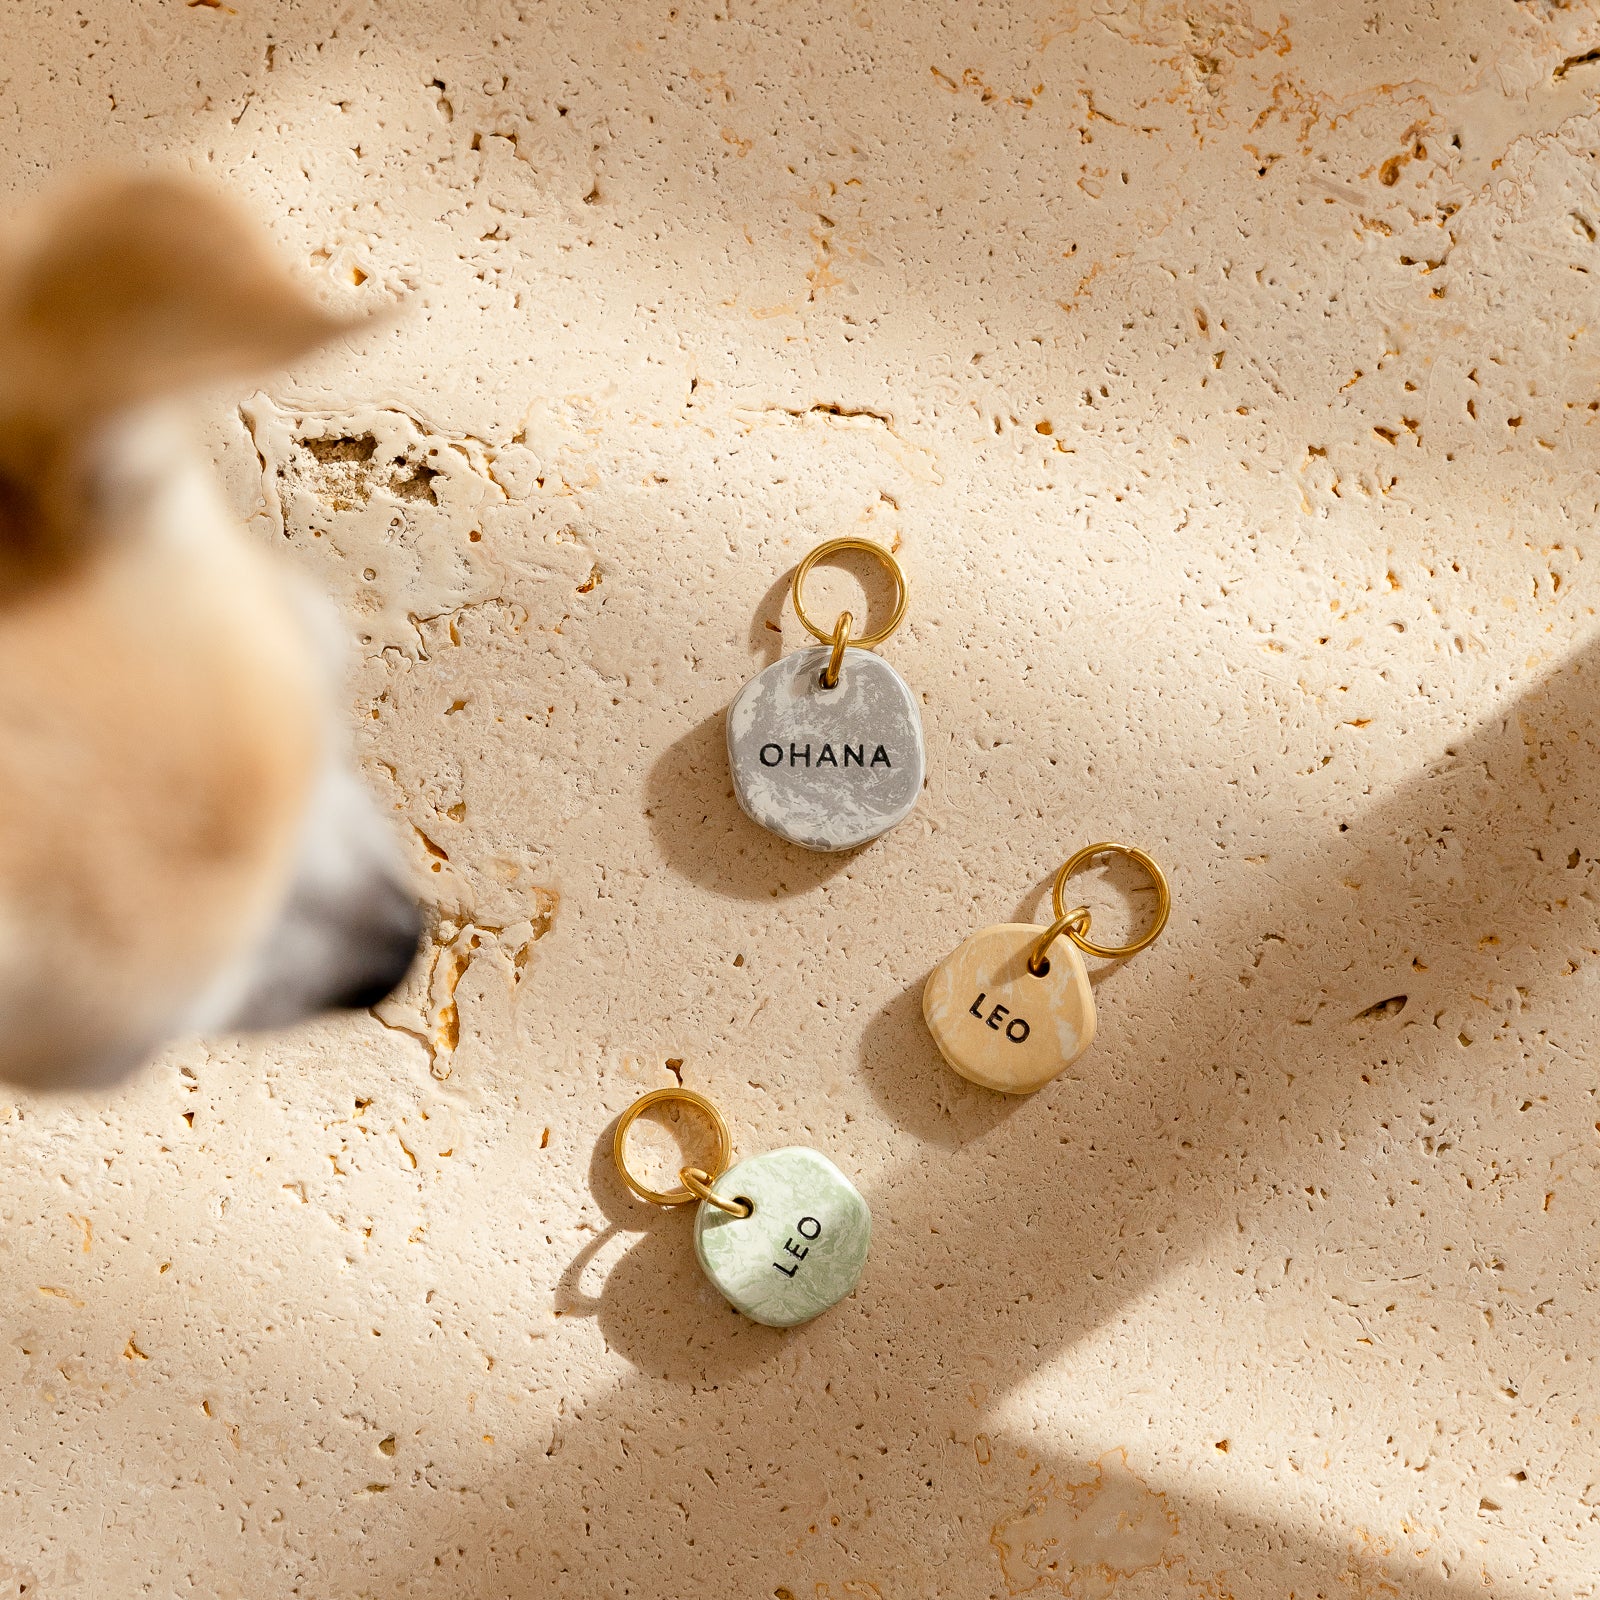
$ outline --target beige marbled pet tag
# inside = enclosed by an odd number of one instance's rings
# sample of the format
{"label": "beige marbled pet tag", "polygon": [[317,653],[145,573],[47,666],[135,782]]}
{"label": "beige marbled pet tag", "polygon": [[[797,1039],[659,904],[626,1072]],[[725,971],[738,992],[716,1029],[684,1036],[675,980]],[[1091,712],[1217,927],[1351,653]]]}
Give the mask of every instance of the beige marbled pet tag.
{"label": "beige marbled pet tag", "polygon": [[1066,937],[1057,938],[1049,952],[1047,972],[1037,977],[1027,967],[1029,951],[1046,929],[1037,925],[1009,924],[988,927],[971,936],[931,974],[924,991],[922,1013],[944,1059],[962,1076],[985,1087],[1012,1094],[1032,1093],[1056,1077],[1091,1045],[1095,1030],[1095,1007],[1086,969],[1077,947]]}

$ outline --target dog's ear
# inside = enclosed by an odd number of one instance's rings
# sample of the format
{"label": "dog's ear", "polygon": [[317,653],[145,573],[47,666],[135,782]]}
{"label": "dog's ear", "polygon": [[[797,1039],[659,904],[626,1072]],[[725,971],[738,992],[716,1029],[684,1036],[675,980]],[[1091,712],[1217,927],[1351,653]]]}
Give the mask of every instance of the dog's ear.
{"label": "dog's ear", "polygon": [[281,366],[360,323],[325,310],[281,264],[260,229],[222,198],[193,180],[166,175],[122,176],[83,181],[20,219],[0,248],[0,422],[47,430],[84,423],[167,393]]}

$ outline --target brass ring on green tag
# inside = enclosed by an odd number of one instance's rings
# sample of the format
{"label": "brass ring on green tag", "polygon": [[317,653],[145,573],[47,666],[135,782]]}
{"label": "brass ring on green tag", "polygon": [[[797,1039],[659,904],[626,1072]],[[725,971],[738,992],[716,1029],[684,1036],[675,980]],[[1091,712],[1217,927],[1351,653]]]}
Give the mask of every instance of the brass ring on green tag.
{"label": "brass ring on green tag", "polygon": [[694,1169],[704,1173],[708,1186],[728,1168],[732,1154],[731,1136],[725,1120],[712,1102],[696,1092],[677,1086],[669,1086],[647,1093],[631,1105],[618,1121],[613,1142],[613,1157],[619,1173],[630,1190],[640,1198],[652,1204],[671,1207],[693,1203],[699,1196],[688,1187],[667,1191],[652,1190],[639,1181],[628,1168],[626,1157],[626,1137],[633,1123],[647,1108],[666,1103],[685,1103],[700,1111],[711,1124],[716,1140],[716,1152],[710,1170]]}
{"label": "brass ring on green tag", "polygon": [[754,1204],[742,1195],[726,1199],[716,1193],[711,1186],[713,1180],[702,1168],[686,1167],[679,1172],[682,1183],[696,1198],[738,1218],[747,1218],[754,1213]]}
{"label": "brass ring on green tag", "polygon": [[820,642],[834,646],[836,655],[842,655],[842,648],[837,642],[835,635],[819,627],[805,612],[802,601],[802,589],[805,578],[818,562],[830,556],[848,551],[855,551],[871,555],[884,566],[894,586],[896,598],[892,613],[886,624],[876,632],[844,641],[852,647],[866,649],[883,642],[894,633],[902,621],[907,605],[907,586],[904,574],[896,559],[886,548],[872,541],[855,537],[840,537],[820,544],[808,553],[796,568],[792,585],[792,599],[795,613],[805,628]]}
{"label": "brass ring on green tag", "polygon": [[[1170,889],[1165,875],[1153,859],[1143,850],[1115,842],[1102,842],[1087,846],[1075,853],[1060,869],[1054,882],[1053,903],[1058,921],[1057,928],[1065,933],[1085,952],[1103,959],[1121,960],[1143,950],[1160,935],[1169,917],[1171,904]],[[1061,926],[1073,917],[1064,911],[1066,882],[1082,867],[1102,854],[1119,854],[1136,862],[1149,876],[1157,895],[1157,909],[1152,924],[1141,937],[1121,947],[1105,947],[1094,944],[1085,937],[1088,925],[1087,916],[1080,930]]]}

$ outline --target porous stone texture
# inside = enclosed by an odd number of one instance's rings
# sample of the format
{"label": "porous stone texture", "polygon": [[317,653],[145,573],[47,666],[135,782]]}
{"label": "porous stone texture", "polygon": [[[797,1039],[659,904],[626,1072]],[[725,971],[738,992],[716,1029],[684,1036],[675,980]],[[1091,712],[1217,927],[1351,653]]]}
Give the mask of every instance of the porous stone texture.
{"label": "porous stone texture", "polygon": [[950,1066],[971,1081],[1004,1093],[1034,1093],[1065,1070],[1094,1042],[1097,1021],[1093,993],[1082,957],[1064,935],[1052,942],[1044,973],[1034,974],[1028,964],[1033,948],[1048,927],[1013,923],[984,928],[962,942],[930,975],[922,995],[923,1016],[938,1049]]}
{"label": "porous stone texture", "polygon": [[727,744],[736,800],[753,821],[792,842],[816,851],[849,850],[877,838],[908,817],[924,784],[925,762],[923,733],[914,694],[891,665],[869,651],[846,648],[835,685],[822,681],[832,650],[815,648],[793,652],[763,670],[740,691],[727,712]]}
{"label": "porous stone texture", "polygon": [[[0,175],[15,198],[85,160],[175,161],[237,191],[334,302],[393,317],[248,399],[209,403],[213,448],[241,516],[346,605],[358,664],[348,703],[367,771],[410,842],[433,931],[413,984],[374,1015],[172,1050],[114,1100],[0,1099],[0,1564],[27,1596],[727,1597],[743,1600],[1253,1600],[1582,1596],[1600,1570],[1600,1103],[1597,424],[1600,413],[1600,21],[1592,4],[887,0],[129,5],[43,2],[8,14]],[[820,537],[856,531],[898,550],[913,606],[886,652],[920,698],[931,781],[908,821],[857,856],[810,855],[749,823],[729,793],[723,714],[744,681],[805,638],[786,606],[786,573]],[[609,1170],[608,1127],[671,1063],[726,1110],[742,1153],[800,1142],[828,1152],[873,1207],[874,1255],[858,1292],[799,1330],[751,1325],[700,1274],[683,1217],[638,1205]],[[919,1014],[926,974],[976,925],[1047,920],[1048,872],[1084,840],[1145,846],[1172,877],[1172,923],[1140,958],[1093,973],[1104,1024],[1095,1048],[1039,1095],[997,1097],[945,1069]],[[1142,925],[1136,871],[1080,880],[1108,943]],[[847,571],[823,569],[806,594],[815,616],[871,612]]]}
{"label": "porous stone texture", "polygon": [[748,1318],[770,1327],[792,1327],[817,1317],[855,1289],[867,1257],[871,1235],[870,1210],[855,1187],[826,1156],[802,1146],[758,1154],[734,1165],[711,1187],[718,1195],[748,1199],[754,1210],[742,1218],[702,1201],[695,1220],[695,1249],[702,1268],[725,1297]]}

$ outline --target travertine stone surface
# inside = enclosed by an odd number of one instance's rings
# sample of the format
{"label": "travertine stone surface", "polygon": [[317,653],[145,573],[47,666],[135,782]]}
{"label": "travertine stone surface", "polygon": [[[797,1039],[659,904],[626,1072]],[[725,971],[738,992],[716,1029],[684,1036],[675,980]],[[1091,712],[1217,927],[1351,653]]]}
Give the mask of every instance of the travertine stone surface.
{"label": "travertine stone surface", "polygon": [[938,1050],[951,1067],[973,1082],[1006,1093],[1033,1093],[1055,1078],[1087,1050],[1095,1038],[1096,1016],[1092,990],[1082,956],[1064,935],[1052,942],[1046,972],[1036,975],[1027,966],[1032,947],[1048,928],[1030,924],[1007,924],[984,928],[962,942],[930,975],[922,996],[923,1015]]}
{"label": "travertine stone surface", "polygon": [[718,1195],[748,1199],[755,1210],[741,1218],[704,1202],[697,1209],[694,1238],[698,1259],[707,1276],[737,1309],[756,1322],[778,1328],[792,1327],[815,1318],[857,1288],[872,1237],[870,1211],[860,1194],[835,1165],[819,1152],[803,1147],[790,1147],[750,1157],[732,1166],[712,1187]]}
{"label": "travertine stone surface", "polygon": [[[395,308],[394,319],[250,397],[208,401],[209,436],[240,515],[349,610],[352,727],[412,851],[433,929],[415,984],[372,1017],[174,1049],[109,1104],[0,1095],[0,1572],[27,1595],[422,1600],[1011,1600],[1574,1600],[1600,1572],[1600,1104],[1600,538],[1600,19],[1592,3],[1173,0],[863,0],[153,5],[45,0],[7,13],[0,179],[18,197],[83,160],[175,161],[230,187],[339,305]],[[724,712],[745,681],[807,640],[786,605],[788,571],[819,538],[851,531],[896,546],[914,601],[885,654],[919,698],[930,781],[907,821],[857,855],[811,855],[753,825],[730,794]],[[740,1318],[699,1272],[684,1217],[638,1205],[609,1171],[608,1128],[668,1063],[725,1109],[742,1149],[824,1149],[873,1208],[873,1257],[856,1294],[788,1334]],[[1048,868],[1087,838],[1146,846],[1171,874],[1174,918],[1151,950],[1095,976],[1101,1036],[1070,1072],[1029,1098],[972,1087],[943,1066],[919,1008],[926,976],[976,925],[1048,919]],[[1082,881],[1108,943],[1143,925],[1139,876],[1110,867]],[[815,615],[873,609],[842,568],[807,586]]]}
{"label": "travertine stone surface", "polygon": [[822,681],[832,650],[823,647],[794,651],[762,671],[741,690],[727,711],[727,745],[736,798],[748,817],[785,839],[814,851],[847,851],[882,835],[909,815],[923,786],[925,767],[923,732],[915,698],[906,683],[887,661],[865,649],[845,649],[837,682],[831,688]]}

